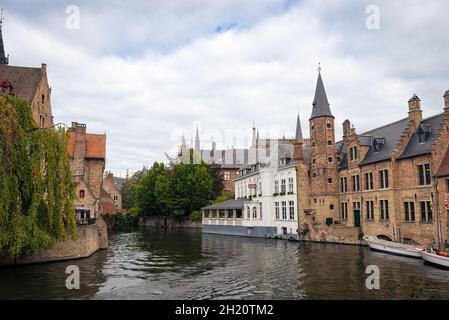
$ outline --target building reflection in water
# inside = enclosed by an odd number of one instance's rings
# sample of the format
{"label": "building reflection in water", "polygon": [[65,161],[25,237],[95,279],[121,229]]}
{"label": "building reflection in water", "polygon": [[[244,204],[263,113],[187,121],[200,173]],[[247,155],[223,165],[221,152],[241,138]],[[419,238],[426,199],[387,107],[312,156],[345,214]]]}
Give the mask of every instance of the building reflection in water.
{"label": "building reflection in water", "polygon": [[[141,228],[133,232],[112,234],[108,251],[101,251],[86,259],[12,268],[0,268],[0,299],[7,299],[182,299],[404,299],[408,298],[427,299],[449,299],[449,272],[423,264],[422,260],[404,258],[370,251],[367,247],[301,242],[290,242],[278,240],[204,234],[198,229],[178,229],[168,230],[152,228]],[[66,267],[72,264],[79,266],[81,273],[81,290],[68,291],[65,287]],[[368,290],[365,285],[368,275],[365,271],[368,265],[377,265],[380,269],[380,290]]]}

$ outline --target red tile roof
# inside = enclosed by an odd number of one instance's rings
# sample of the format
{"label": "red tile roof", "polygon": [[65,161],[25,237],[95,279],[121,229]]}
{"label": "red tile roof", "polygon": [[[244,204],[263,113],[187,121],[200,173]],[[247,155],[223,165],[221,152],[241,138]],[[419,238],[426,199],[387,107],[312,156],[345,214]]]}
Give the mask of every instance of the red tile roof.
{"label": "red tile roof", "polygon": [[[106,159],[106,135],[102,134],[97,134],[85,133],[86,145],[86,158],[95,158]],[[75,133],[71,132],[68,143],[68,148],[69,156],[72,157],[74,156],[75,144]]]}

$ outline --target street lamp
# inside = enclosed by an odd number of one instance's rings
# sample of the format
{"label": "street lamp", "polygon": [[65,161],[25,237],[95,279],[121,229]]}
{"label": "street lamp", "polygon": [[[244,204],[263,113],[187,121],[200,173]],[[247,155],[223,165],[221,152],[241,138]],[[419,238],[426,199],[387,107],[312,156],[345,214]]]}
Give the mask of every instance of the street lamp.
{"label": "street lamp", "polygon": [[35,131],[41,130],[45,130],[57,128],[63,127],[67,129],[70,129],[70,127],[66,125],[67,124],[61,122],[53,125],[49,127],[41,128],[39,127],[33,128],[30,130],[29,130],[26,132],[27,134]]}

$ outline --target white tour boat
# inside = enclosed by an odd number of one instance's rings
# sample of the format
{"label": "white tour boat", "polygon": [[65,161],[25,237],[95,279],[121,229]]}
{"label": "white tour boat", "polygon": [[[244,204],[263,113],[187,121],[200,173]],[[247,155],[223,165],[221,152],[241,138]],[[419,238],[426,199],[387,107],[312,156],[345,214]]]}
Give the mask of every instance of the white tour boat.
{"label": "white tour boat", "polygon": [[392,254],[416,258],[422,258],[419,250],[416,246],[399,243],[391,241],[383,240],[373,236],[368,236],[366,240],[370,248],[375,251],[379,251]]}
{"label": "white tour boat", "polygon": [[449,268],[449,253],[447,252],[441,252],[441,253],[437,250],[430,249],[428,250],[419,251],[423,259],[428,262],[435,265],[446,268]]}

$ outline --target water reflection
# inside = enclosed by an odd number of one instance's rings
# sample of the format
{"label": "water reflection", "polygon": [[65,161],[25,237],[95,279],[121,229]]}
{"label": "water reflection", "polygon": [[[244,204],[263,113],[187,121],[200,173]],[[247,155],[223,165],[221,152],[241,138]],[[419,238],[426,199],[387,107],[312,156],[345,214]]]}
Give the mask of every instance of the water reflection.
{"label": "water reflection", "polygon": [[[109,250],[99,252],[88,259],[15,268],[0,268],[0,298],[51,299],[262,299],[391,299],[418,298],[449,299],[449,271],[436,269],[418,260],[398,257],[369,251],[366,247],[310,243],[300,243],[217,235],[203,235],[200,230],[190,229],[167,230],[150,228],[143,228],[130,233],[112,234]],[[81,272],[81,291],[70,291],[65,288],[65,267],[70,264],[79,265]],[[381,271],[381,290],[367,290],[365,286],[367,276],[365,272],[367,265],[378,265]]]}
{"label": "water reflection", "polygon": [[[0,299],[77,299],[90,297],[96,294],[101,286],[106,280],[102,266],[107,257],[107,251],[101,250],[89,258],[81,260],[74,260],[26,266],[12,267],[0,267]],[[65,272],[68,265],[77,265],[80,270],[80,290],[67,290],[65,282],[68,276]]]}

